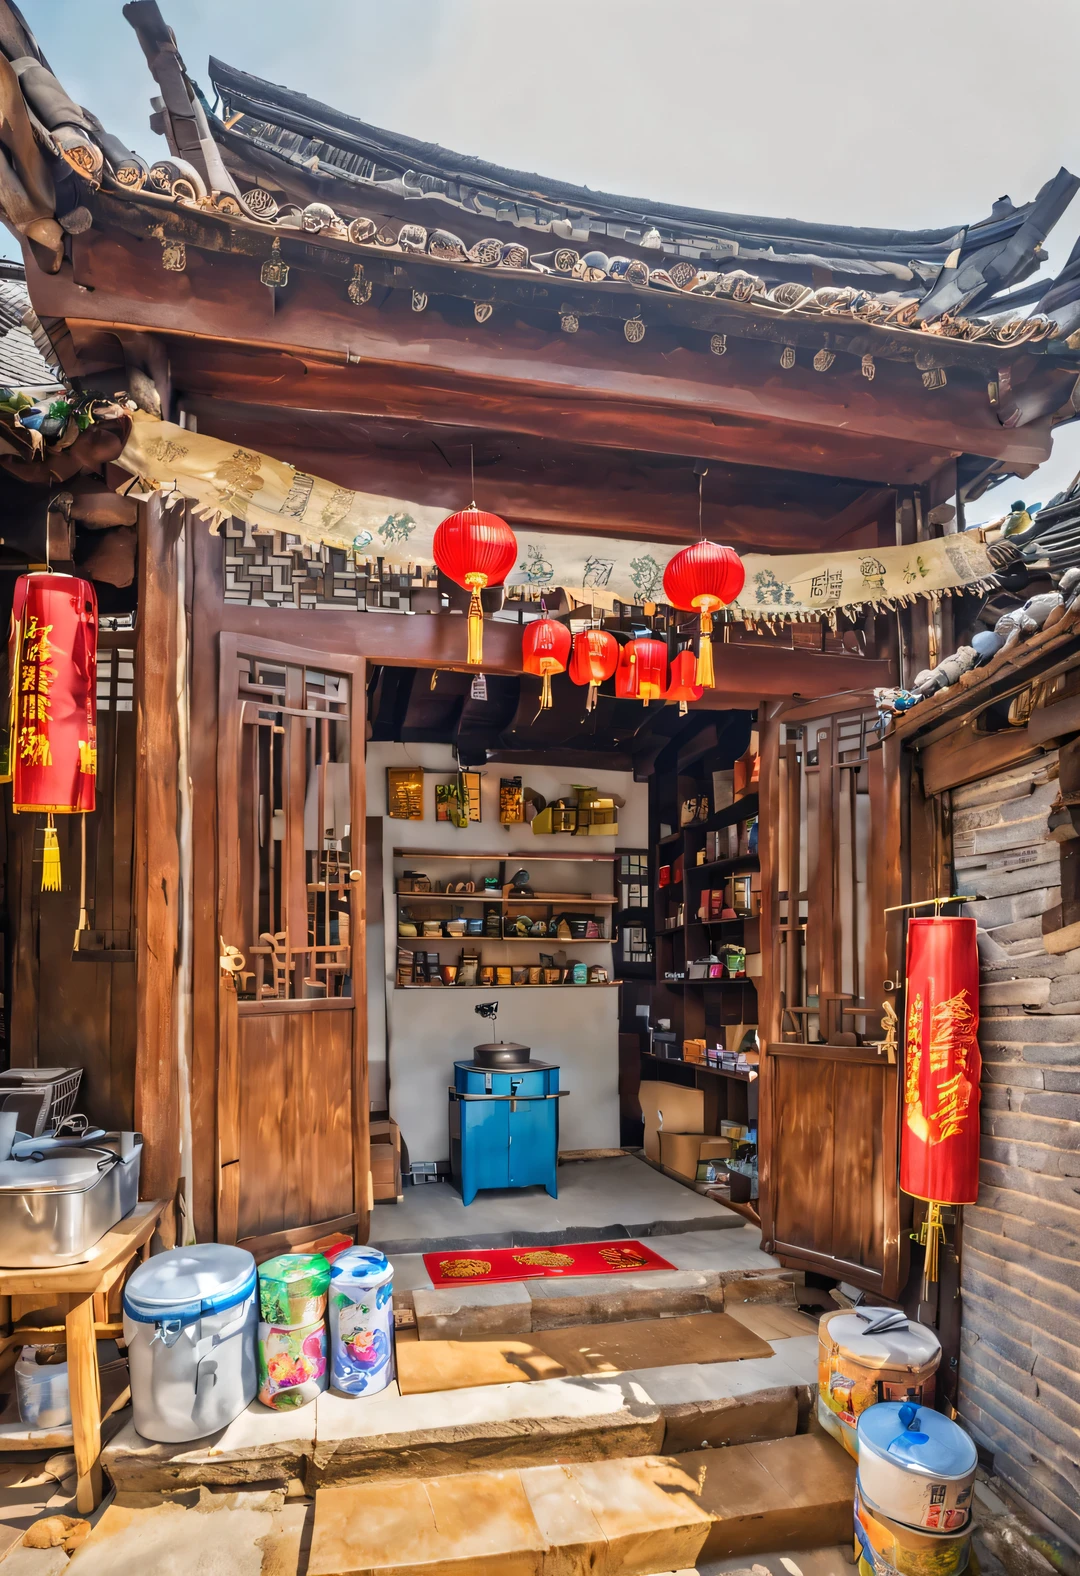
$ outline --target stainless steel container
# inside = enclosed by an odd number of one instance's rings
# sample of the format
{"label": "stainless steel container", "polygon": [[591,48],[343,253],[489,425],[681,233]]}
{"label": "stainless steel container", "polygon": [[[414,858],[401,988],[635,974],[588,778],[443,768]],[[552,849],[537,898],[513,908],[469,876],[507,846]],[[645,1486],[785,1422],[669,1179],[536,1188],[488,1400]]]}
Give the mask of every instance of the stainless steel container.
{"label": "stainless steel container", "polygon": [[0,1163],[0,1265],[6,1268],[44,1268],[81,1261],[111,1227],[133,1210],[137,1202],[142,1143],[140,1135],[117,1135],[115,1141],[106,1138],[100,1146],[51,1148],[29,1158]]}

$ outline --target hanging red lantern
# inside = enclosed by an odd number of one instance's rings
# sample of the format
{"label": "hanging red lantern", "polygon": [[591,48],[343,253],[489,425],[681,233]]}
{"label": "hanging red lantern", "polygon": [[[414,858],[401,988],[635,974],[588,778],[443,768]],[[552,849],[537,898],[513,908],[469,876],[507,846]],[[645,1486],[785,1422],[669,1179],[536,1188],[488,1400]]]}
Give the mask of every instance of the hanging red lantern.
{"label": "hanging red lantern", "polygon": [[91,583],[75,576],[47,573],[20,575],[15,588],[9,644],[10,692],[8,758],[2,780],[13,782],[13,813],[47,812],[42,875],[43,890],[61,890],[61,874],[54,814],[87,813],[95,808],[96,766],[96,660],[98,625],[96,593]]}
{"label": "hanging red lantern", "polygon": [[509,525],[498,516],[476,509],[475,504],[446,518],[435,530],[432,549],[435,563],[442,572],[471,593],[468,621],[468,664],[478,665],[482,662],[483,614],[480,592],[485,588],[499,586],[513,567],[517,556],[517,540]]}
{"label": "hanging red lantern", "polygon": [[575,684],[589,686],[585,711],[594,710],[599,685],[614,674],[618,666],[620,652],[618,644],[611,633],[601,628],[590,628],[573,636],[572,654],[569,667],[569,676]]}
{"label": "hanging red lantern", "polygon": [[622,698],[640,699],[646,704],[661,697],[667,686],[667,645],[655,637],[640,637],[630,641],[622,649],[616,674],[616,695]]}
{"label": "hanging red lantern", "polygon": [[745,582],[745,572],[740,557],[732,548],[702,540],[675,553],[666,567],[663,578],[664,595],[671,605],[685,611],[697,611],[700,616],[700,632],[697,682],[704,687],[713,688],[715,684],[711,637],[714,613],[737,598]]}
{"label": "hanging red lantern", "polygon": [[904,1114],[901,1135],[900,1186],[906,1192],[929,1203],[921,1240],[926,1244],[926,1279],[937,1279],[937,1248],[942,1235],[941,1206],[969,1204],[977,1200],[979,1183],[981,1058],[977,1038],[979,1019],[979,972],[975,918],[934,916],[909,918],[907,945],[907,1009],[904,1054]]}
{"label": "hanging red lantern", "polygon": [[692,650],[688,647],[678,652],[671,662],[669,683],[662,698],[668,701],[679,703],[680,715],[687,715],[689,701],[698,701],[703,693],[703,688],[695,682],[697,660]]}
{"label": "hanging red lantern", "polygon": [[525,625],[522,640],[524,672],[543,678],[540,709],[548,709],[552,706],[551,687],[551,675],[565,672],[571,651],[571,634],[565,625],[545,617]]}

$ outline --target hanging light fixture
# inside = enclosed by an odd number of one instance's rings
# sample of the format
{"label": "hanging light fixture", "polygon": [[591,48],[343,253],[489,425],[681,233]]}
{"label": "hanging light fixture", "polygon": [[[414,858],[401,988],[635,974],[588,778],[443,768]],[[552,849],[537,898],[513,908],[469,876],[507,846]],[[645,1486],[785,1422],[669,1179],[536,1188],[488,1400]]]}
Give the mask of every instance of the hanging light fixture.
{"label": "hanging light fixture", "polygon": [[63,884],[54,815],[93,812],[96,800],[96,666],[98,619],[96,595],[92,583],[75,576],[49,573],[20,575],[15,588],[9,644],[10,703],[10,738],[2,780],[11,781],[13,813],[43,812],[47,815],[42,866],[42,890],[60,891]]}
{"label": "hanging light fixture", "polygon": [[680,715],[687,715],[689,701],[698,701],[703,693],[703,687],[695,682],[697,660],[691,648],[687,647],[680,651],[671,661],[669,683],[663,694],[663,699],[672,702],[678,702]]}
{"label": "hanging light fixture", "polygon": [[526,625],[522,636],[523,667],[525,672],[542,678],[540,710],[548,709],[552,706],[551,675],[565,672],[571,652],[571,635],[566,626],[549,618],[545,617]]}
{"label": "hanging light fixture", "polygon": [[696,679],[702,687],[715,688],[715,678],[712,647],[713,614],[737,598],[745,582],[745,572],[740,556],[731,548],[704,539],[702,519],[704,471],[699,476],[699,530],[701,540],[679,551],[670,560],[663,574],[664,595],[671,605],[684,611],[697,611],[700,617],[699,651]]}
{"label": "hanging light fixture", "polygon": [[438,569],[472,594],[468,614],[468,640],[467,663],[480,666],[483,656],[483,615],[481,592],[484,588],[500,586],[514,565],[517,555],[517,540],[510,526],[498,516],[477,509],[474,502],[468,509],[452,514],[437,527],[433,540],[433,556]]}
{"label": "hanging light fixture", "polygon": [[573,636],[572,654],[569,667],[569,676],[576,685],[588,685],[586,712],[595,708],[599,684],[613,676],[618,666],[620,653],[618,644],[611,633],[601,628],[590,628]]}
{"label": "hanging light fixture", "polygon": [[622,650],[616,675],[616,695],[622,698],[640,699],[647,705],[651,700],[660,699],[667,686],[667,645],[653,636],[633,638]]}

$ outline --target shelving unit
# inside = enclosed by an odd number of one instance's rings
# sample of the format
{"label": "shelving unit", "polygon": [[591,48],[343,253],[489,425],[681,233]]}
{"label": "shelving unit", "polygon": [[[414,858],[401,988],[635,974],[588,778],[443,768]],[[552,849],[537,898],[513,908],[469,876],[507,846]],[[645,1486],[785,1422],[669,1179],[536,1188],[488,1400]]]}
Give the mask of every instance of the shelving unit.
{"label": "shelving unit", "polygon": [[[651,783],[650,807],[653,908],[656,960],[651,1022],[669,1018],[678,1045],[685,1039],[705,1039],[710,1046],[724,1043],[726,1026],[757,1023],[757,995],[754,978],[685,978],[688,965],[715,952],[722,958],[725,943],[744,945],[748,954],[760,952],[760,919],[752,916],[702,921],[697,912],[703,890],[720,887],[729,876],[754,874],[759,868],[757,855],[748,853],[696,863],[707,846],[707,834],[756,818],[760,806],[756,791],[742,794],[731,806],[680,827],[681,807],[687,800],[713,795],[713,771],[730,770],[747,745],[749,721],[743,733],[736,726],[695,751],[693,744],[665,771],[659,767]],[[671,1082],[703,1091],[705,1132],[719,1134],[721,1121],[735,1122],[752,1129],[757,1128],[759,1086],[756,1073],[735,1071],[659,1056],[644,1048],[640,1058],[642,1078]],[[659,887],[658,876],[662,865],[674,866],[681,855],[681,878]],[[740,1153],[751,1153],[755,1145],[739,1142]]]}
{"label": "shelving unit", "polygon": [[[395,928],[406,915],[418,927],[417,935],[397,935],[399,952],[437,953],[449,964],[445,948],[480,952],[482,967],[510,967],[510,957],[502,949],[533,948],[532,956],[517,954],[513,963],[527,968],[540,966],[540,953],[566,952],[572,962],[579,949],[612,948],[617,894],[614,884],[615,856],[610,853],[561,852],[493,853],[397,848],[392,851],[396,866],[394,893],[398,911]],[[525,862],[530,866],[557,864],[603,868],[607,891],[541,891],[534,885],[528,895],[516,895],[509,876]],[[420,891],[401,887],[402,865],[435,867],[444,861],[470,864],[469,879],[481,885],[485,877],[493,878],[498,885],[470,892]],[[524,912],[535,916],[534,922],[550,923],[562,912],[580,914],[594,921],[608,933],[597,937],[548,934],[504,935],[504,921],[510,916]],[[566,979],[555,983],[449,984],[426,981],[395,985],[400,990],[594,989],[615,984],[609,959],[607,980],[583,984]],[[470,911],[497,912],[499,932],[423,935],[423,921],[467,918]],[[433,883],[455,879],[449,876],[437,876],[423,868]]]}

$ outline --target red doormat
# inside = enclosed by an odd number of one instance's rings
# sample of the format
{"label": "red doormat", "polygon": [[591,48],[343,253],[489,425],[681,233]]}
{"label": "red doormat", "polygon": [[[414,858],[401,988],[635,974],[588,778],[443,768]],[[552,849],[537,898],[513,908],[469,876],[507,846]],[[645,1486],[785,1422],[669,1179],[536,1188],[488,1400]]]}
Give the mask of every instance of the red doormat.
{"label": "red doormat", "polygon": [[672,1265],[638,1240],[621,1240],[617,1242],[599,1242],[546,1247],[425,1253],[422,1259],[435,1287],[479,1283],[511,1282],[530,1278],[556,1276],[584,1276],[673,1269]]}

